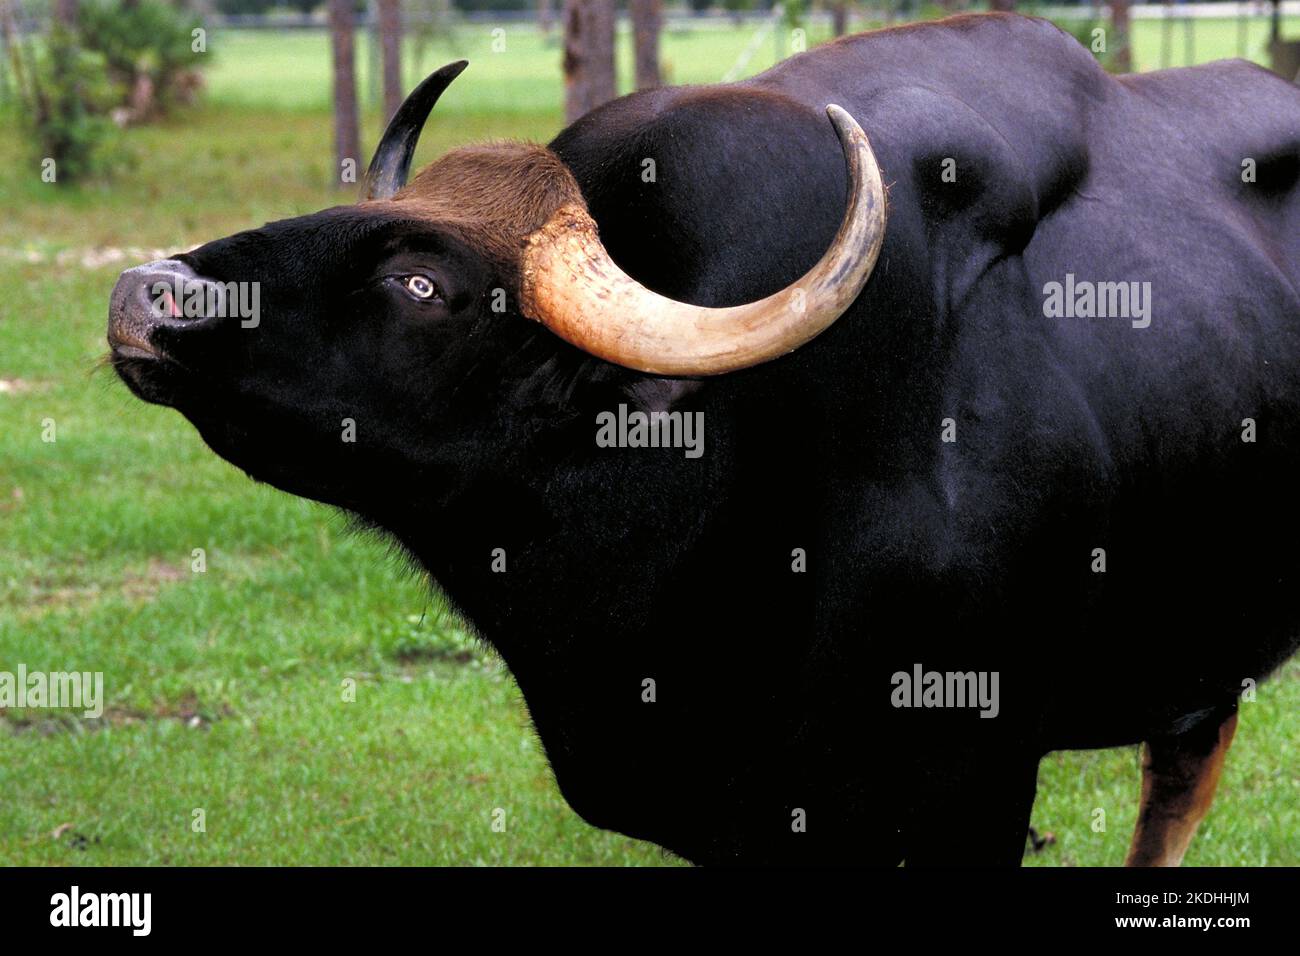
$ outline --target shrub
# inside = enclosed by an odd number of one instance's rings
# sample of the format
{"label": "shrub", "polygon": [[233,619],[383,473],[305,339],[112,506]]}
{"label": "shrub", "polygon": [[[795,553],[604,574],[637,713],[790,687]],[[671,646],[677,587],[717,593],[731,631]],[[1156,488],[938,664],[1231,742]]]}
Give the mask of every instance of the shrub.
{"label": "shrub", "polygon": [[159,0],[140,0],[131,7],[114,0],[90,0],[81,7],[78,20],[81,42],[87,49],[101,53],[107,63],[109,74],[120,90],[119,104],[127,108],[127,121],[140,122],[189,101],[199,86],[198,66],[208,54],[193,52],[193,31],[201,26],[201,21],[192,13],[179,9]]}
{"label": "shrub", "polygon": [[803,27],[807,11],[807,5],[805,0],[783,0],[782,22],[787,29],[795,29]]}
{"label": "shrub", "polygon": [[72,32],[56,24],[39,49],[15,43],[9,50],[21,122],[37,163],[53,160],[54,182],[81,180],[111,170],[109,145],[115,129],[106,114],[115,101],[116,91],[107,78],[104,56],[81,48]]}

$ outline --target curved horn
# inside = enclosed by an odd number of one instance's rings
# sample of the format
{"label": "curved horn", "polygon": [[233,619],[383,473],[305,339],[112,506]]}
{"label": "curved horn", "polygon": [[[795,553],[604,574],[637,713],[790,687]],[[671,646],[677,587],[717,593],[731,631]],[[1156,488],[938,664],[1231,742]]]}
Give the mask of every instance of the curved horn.
{"label": "curved horn", "polygon": [[872,272],[885,236],[886,194],[878,165],[865,133],[846,111],[832,104],[826,108],[844,151],[849,181],[847,209],[830,248],[808,273],[785,289],[755,302],[727,308],[710,308],[682,303],[655,293],[633,280],[614,263],[600,241],[596,225],[582,205],[568,203],[555,212],[546,224],[527,238],[521,287],[522,311],[577,347],[614,363],[648,373],[682,376],[713,376],[759,364],[797,349],[828,327],[854,302]]}
{"label": "curved horn", "polygon": [[366,174],[362,195],[363,200],[390,198],[406,184],[412,160],[420,134],[429,114],[441,95],[451,83],[468,65],[468,61],[462,60],[444,66],[430,75],[411,92],[397,110],[388,125],[377,147]]}

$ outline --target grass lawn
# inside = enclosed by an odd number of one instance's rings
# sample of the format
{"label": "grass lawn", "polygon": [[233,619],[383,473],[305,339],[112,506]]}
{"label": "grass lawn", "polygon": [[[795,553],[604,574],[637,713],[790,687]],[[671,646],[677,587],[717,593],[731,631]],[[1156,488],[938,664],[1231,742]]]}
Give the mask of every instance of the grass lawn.
{"label": "grass lawn", "polygon": [[[332,189],[325,35],[214,32],[208,102],[166,124],[127,132],[120,145],[131,164],[114,182],[71,189],[41,183],[11,124],[0,130],[0,266],[0,669],[103,671],[107,710],[96,722],[38,709],[0,711],[0,862],[30,864],[676,864],[655,847],[587,827],[560,799],[511,678],[473,643],[441,601],[378,540],[348,534],[335,512],[261,487],[212,455],[178,414],[138,403],[99,363],[108,293],[120,269],[142,258],[351,198]],[[1220,797],[1186,862],[1205,865],[1300,865],[1299,664],[1293,663],[1244,710]],[[506,52],[492,53],[490,27],[465,27],[451,44],[428,50],[421,69],[464,55],[474,64],[439,106],[421,145],[421,161],[461,142],[506,135],[544,140],[560,128],[558,51],[528,29],[507,27]],[[1057,841],[1026,860],[1033,865],[1112,865],[1121,862],[1136,811],[1138,752],[1130,750],[1052,755],[1042,765],[1034,825]],[[664,60],[677,81],[714,82],[734,64],[753,36],[750,29],[667,35]],[[1235,23],[1198,24],[1197,57],[1235,53]],[[1158,24],[1137,24],[1139,63],[1158,55]],[[775,46],[768,36],[745,73],[770,65]],[[1092,832],[1095,807],[1106,810],[1106,832]],[[192,570],[193,550],[204,549],[206,571]],[[371,108],[365,138],[372,144],[379,130]],[[53,420],[57,441],[42,441],[44,421]],[[504,833],[491,826],[497,809],[506,811]],[[347,680],[355,681],[355,701],[343,700]],[[203,810],[205,832],[192,828],[196,810]]]}

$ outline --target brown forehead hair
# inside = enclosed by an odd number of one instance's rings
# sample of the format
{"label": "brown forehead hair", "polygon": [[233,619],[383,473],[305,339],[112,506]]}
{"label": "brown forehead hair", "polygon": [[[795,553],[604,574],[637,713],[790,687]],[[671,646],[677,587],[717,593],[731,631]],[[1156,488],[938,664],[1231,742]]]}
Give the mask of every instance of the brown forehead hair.
{"label": "brown forehead hair", "polygon": [[581,192],[571,173],[558,157],[542,145],[504,140],[454,149],[426,167],[391,200],[403,214],[412,214],[438,226],[490,260],[517,290],[522,251],[526,237],[546,223],[556,209],[568,203],[583,203]]}

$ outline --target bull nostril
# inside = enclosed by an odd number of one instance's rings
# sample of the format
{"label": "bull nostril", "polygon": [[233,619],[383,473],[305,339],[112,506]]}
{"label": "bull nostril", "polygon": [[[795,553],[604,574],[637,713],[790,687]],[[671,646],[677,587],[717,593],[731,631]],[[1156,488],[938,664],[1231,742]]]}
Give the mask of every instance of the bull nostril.
{"label": "bull nostril", "polygon": [[165,269],[150,273],[141,278],[139,295],[147,304],[150,316],[164,324],[170,324],[169,319],[184,322],[196,322],[207,318],[220,317],[223,307],[224,291],[220,284],[197,276],[188,267],[181,265],[181,269]]}
{"label": "bull nostril", "polygon": [[153,314],[160,318],[183,318],[184,314],[180,304],[183,299],[183,291],[179,297],[171,284],[161,280],[146,286],[146,296],[150,298],[150,306]]}

